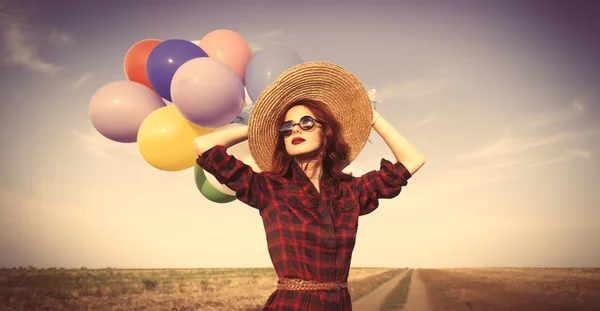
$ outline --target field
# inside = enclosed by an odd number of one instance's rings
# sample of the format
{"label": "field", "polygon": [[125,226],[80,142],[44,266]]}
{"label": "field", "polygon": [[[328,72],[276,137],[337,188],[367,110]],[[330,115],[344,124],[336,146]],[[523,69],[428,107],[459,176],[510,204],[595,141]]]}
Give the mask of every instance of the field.
{"label": "field", "polygon": [[519,311],[542,310],[546,311],[565,310],[573,311],[582,310],[600,310],[600,269],[509,268],[468,269],[420,269],[420,276],[426,287],[430,302],[434,310],[504,310]]}
{"label": "field", "polygon": [[[6,310],[187,310],[243,310],[248,311],[261,310],[268,297],[275,289],[277,278],[272,268],[247,268],[243,269],[171,269],[141,270],[102,269],[98,270],[84,269],[0,269],[0,310]],[[356,300],[399,273],[404,269],[369,268],[352,268],[348,279],[351,296]]]}

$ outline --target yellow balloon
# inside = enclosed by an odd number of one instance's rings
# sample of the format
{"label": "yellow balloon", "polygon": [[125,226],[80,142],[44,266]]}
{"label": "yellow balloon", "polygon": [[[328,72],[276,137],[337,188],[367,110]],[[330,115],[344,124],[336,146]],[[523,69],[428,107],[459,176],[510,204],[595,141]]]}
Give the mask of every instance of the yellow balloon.
{"label": "yellow balloon", "polygon": [[181,171],[192,167],[196,163],[197,155],[194,149],[194,138],[213,132],[214,128],[205,128],[194,125],[185,119],[176,108],[173,104],[159,108],[148,115],[142,123],[138,131],[137,141],[139,150],[142,156],[147,163],[158,169],[166,171]]}

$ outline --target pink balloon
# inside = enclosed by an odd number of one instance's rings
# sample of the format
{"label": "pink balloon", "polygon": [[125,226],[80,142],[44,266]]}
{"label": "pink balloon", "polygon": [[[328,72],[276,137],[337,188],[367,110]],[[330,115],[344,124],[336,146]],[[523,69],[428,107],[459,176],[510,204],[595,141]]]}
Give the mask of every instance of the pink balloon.
{"label": "pink balloon", "polygon": [[145,118],[151,113],[157,109],[166,105],[160,96],[148,87],[136,82],[123,80],[109,83],[97,90],[89,102],[89,116],[93,125],[99,133],[111,140],[124,143],[136,142],[138,130]]}
{"label": "pink balloon", "polygon": [[233,31],[224,29],[220,29],[211,32],[204,36],[198,45],[211,57],[219,60],[226,64],[235,71],[245,85],[245,74],[246,68],[252,56],[252,50],[244,38],[239,34]]}
{"label": "pink balloon", "polygon": [[186,61],[176,72],[171,83],[171,90],[172,101],[183,117],[197,126],[208,128],[217,128],[232,122],[246,104],[242,96],[244,89],[243,83],[234,71],[224,63],[209,57],[201,57]]}

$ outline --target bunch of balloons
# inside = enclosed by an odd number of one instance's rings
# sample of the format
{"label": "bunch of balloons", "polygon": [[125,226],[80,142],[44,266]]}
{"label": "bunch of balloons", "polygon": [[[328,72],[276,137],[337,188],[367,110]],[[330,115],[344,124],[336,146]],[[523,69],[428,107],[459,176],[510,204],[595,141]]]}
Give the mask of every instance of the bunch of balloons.
{"label": "bunch of balloons", "polygon": [[[249,45],[241,35],[231,30],[221,29],[208,33],[199,41],[176,39],[165,40],[149,39],[139,41],[129,48],[124,59],[125,80],[111,82],[103,86],[94,93],[89,104],[89,116],[95,129],[106,138],[121,143],[136,143],[143,159],[153,167],[165,171],[180,171],[193,167],[197,187],[206,198],[214,202],[225,203],[235,200],[235,193],[199,167],[196,163],[197,156],[192,144],[196,137],[235,126],[247,125],[252,106],[246,103],[246,92],[253,103],[284,70],[304,62],[296,52],[284,46],[277,45],[269,46],[253,54]],[[251,156],[247,141],[228,148],[228,153],[259,171]]]}

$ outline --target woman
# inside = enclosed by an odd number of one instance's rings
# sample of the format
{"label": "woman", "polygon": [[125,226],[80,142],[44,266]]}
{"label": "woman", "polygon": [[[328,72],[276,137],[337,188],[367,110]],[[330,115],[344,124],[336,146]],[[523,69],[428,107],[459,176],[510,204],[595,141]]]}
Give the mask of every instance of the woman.
{"label": "woman", "polygon": [[[194,143],[198,156],[197,164],[216,177],[218,181],[235,191],[238,199],[259,211],[264,224],[271,259],[279,280],[276,289],[266,302],[264,310],[353,310],[347,284],[352,252],[355,244],[359,216],[370,213],[378,207],[378,199],[396,197],[410,178],[424,163],[424,157],[372,108],[366,91],[353,75],[339,66],[330,63],[314,62],[292,67],[282,74],[263,92],[254,105],[248,125],[212,133],[197,138]],[[375,129],[389,146],[396,159],[396,164],[382,158],[380,168],[357,178],[341,171],[358,155],[365,144],[371,128]],[[226,153],[226,148],[249,139],[250,152],[262,172],[256,172],[249,166]]]}

